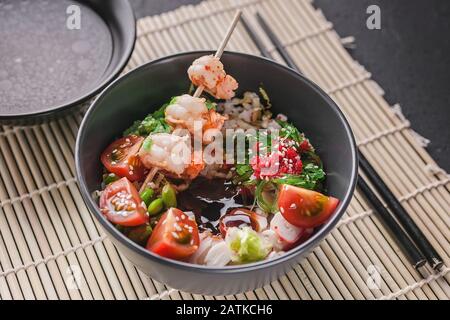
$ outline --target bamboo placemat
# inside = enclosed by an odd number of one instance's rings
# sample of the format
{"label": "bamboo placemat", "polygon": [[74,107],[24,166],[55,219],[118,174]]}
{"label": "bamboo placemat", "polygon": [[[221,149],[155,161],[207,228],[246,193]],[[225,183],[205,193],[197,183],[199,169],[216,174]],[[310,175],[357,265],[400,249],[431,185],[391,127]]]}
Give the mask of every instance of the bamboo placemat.
{"label": "bamboo placemat", "polygon": [[[215,299],[446,299],[450,298],[448,266],[438,274],[429,273],[423,278],[413,269],[359,192],[357,191],[345,215],[333,232],[301,263],[277,281],[253,292],[223,297],[207,297],[173,290],[147,277],[122,256],[105,236],[84,205],[74,175],[74,143],[82,115],[78,113],[59,120],[31,127],[3,127],[0,132],[0,298],[5,299]],[[370,74],[347,53],[329,21],[306,0],[215,0],[204,2],[197,6],[188,6],[157,16],[138,20],[138,37],[135,50],[126,72],[152,59],[181,51],[216,48],[236,8],[242,8],[249,18],[257,10],[267,19],[304,73],[328,92],[340,106],[349,120],[362,150],[449,266],[450,262],[449,215],[450,210],[449,175],[439,168],[423,147],[423,142],[410,128],[410,124],[402,115],[398,105],[392,107],[384,100],[382,91],[371,78]],[[238,25],[227,49],[258,54],[257,50],[242,26]],[[372,286],[377,276],[369,277],[375,269],[380,271],[380,288]],[[278,61],[282,61],[267,42]]]}

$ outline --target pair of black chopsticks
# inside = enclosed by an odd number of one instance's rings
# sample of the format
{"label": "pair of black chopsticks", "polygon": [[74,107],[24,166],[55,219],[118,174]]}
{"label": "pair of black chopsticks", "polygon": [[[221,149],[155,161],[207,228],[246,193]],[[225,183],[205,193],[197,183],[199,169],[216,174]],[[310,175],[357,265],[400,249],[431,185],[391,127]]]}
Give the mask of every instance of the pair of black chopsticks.
{"label": "pair of black chopsticks", "polygon": [[[381,201],[369,186],[363,177],[358,176],[358,186],[367,199],[372,205],[385,225],[388,227],[401,248],[410,260],[414,268],[417,269],[424,266],[427,261],[433,269],[439,271],[443,265],[442,259],[423,234],[392,192],[382,180],[361,152],[358,149],[359,157],[359,164],[369,180],[386,203],[390,211],[388,211]],[[259,24],[273,44],[280,55],[288,66],[300,72],[295,63],[278,38],[260,14],[256,12],[256,18]],[[265,47],[263,43],[257,34],[242,15],[241,20],[244,27],[253,41],[264,57],[272,58],[271,54]]]}

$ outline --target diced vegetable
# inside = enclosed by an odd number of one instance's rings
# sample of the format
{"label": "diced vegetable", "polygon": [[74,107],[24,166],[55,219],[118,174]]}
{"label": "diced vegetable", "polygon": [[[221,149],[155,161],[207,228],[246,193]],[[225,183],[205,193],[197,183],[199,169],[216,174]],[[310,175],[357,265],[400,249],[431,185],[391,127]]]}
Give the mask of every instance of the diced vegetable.
{"label": "diced vegetable", "polygon": [[256,232],[252,228],[248,227],[240,228],[234,227],[228,229],[226,238],[225,239],[228,245],[232,252],[232,261],[236,263],[245,263],[259,261],[264,259],[269,253],[271,249],[271,244],[262,237]]}
{"label": "diced vegetable", "polygon": [[150,188],[147,188],[141,192],[140,195],[141,199],[145,204],[148,207],[150,203],[154,196],[154,190]]}
{"label": "diced vegetable", "polygon": [[150,216],[154,216],[157,215],[163,211],[164,207],[164,203],[162,199],[160,198],[158,198],[154,200],[148,205],[147,211]]}
{"label": "diced vegetable", "polygon": [[116,181],[120,179],[117,175],[113,173],[108,173],[110,174],[104,174],[103,177],[103,182],[105,186],[109,185],[111,183]]}
{"label": "diced vegetable", "polygon": [[162,201],[163,201],[166,208],[176,207],[177,205],[176,192],[174,188],[169,184],[166,184],[163,188],[161,192]]}
{"label": "diced vegetable", "polygon": [[127,236],[134,242],[143,246],[146,244],[152,232],[152,228],[149,224],[145,224],[140,226],[132,228],[128,233]]}

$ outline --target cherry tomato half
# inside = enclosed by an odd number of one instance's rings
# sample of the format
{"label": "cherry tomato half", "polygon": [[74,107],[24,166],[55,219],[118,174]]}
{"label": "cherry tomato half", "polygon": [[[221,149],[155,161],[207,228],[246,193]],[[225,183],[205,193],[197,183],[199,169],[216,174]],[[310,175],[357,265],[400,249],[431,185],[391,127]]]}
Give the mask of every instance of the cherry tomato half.
{"label": "cherry tomato half", "polygon": [[282,185],[278,197],[278,206],[281,213],[288,222],[298,227],[305,228],[313,228],[322,224],[332,215],[338,204],[339,200],[335,198],[326,196],[318,192],[310,190],[289,185]]}
{"label": "cherry tomato half", "polygon": [[145,168],[141,162],[138,153],[139,150],[144,138],[134,135],[130,135],[116,140],[105,149],[101,156],[101,161],[108,171],[117,175],[120,177],[126,177],[131,181],[141,180],[144,176],[145,172]]}
{"label": "cherry tomato half", "polygon": [[176,208],[169,208],[162,216],[154,229],[152,234],[147,243],[146,249],[164,257],[179,260],[184,260],[188,258],[197,251],[200,241],[198,228],[195,220],[188,216],[182,211]]}
{"label": "cherry tomato half", "polygon": [[124,177],[108,185],[102,193],[100,197],[99,204],[101,212],[105,215],[108,220],[115,224],[128,227],[141,225],[148,222],[149,218],[146,212],[146,208],[142,205],[142,201],[135,187],[128,179]]}

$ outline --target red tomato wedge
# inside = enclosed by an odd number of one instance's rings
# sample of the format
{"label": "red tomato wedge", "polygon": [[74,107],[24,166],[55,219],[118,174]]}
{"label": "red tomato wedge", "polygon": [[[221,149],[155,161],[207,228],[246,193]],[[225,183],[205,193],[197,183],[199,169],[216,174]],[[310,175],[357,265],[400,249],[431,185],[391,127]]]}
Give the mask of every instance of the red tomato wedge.
{"label": "red tomato wedge", "polygon": [[300,228],[313,228],[322,224],[333,214],[339,202],[339,200],[335,198],[326,196],[318,192],[310,190],[289,185],[282,185],[278,197],[278,206],[281,213],[288,222]]}
{"label": "red tomato wedge", "polygon": [[134,135],[130,135],[116,140],[105,149],[101,156],[101,161],[108,171],[117,175],[120,177],[126,177],[131,181],[141,180],[144,176],[145,172],[145,168],[137,154],[144,139],[145,138]]}
{"label": "red tomato wedge", "polygon": [[108,220],[115,224],[129,227],[141,225],[148,222],[149,219],[146,211],[138,192],[133,184],[125,177],[108,185],[102,193],[100,197],[99,204],[101,212],[105,215]]}
{"label": "red tomato wedge", "polygon": [[147,243],[146,249],[164,257],[179,260],[184,260],[188,258],[197,251],[200,241],[198,228],[195,220],[189,217],[182,211],[176,208],[170,208],[162,216],[154,229],[152,234]]}

